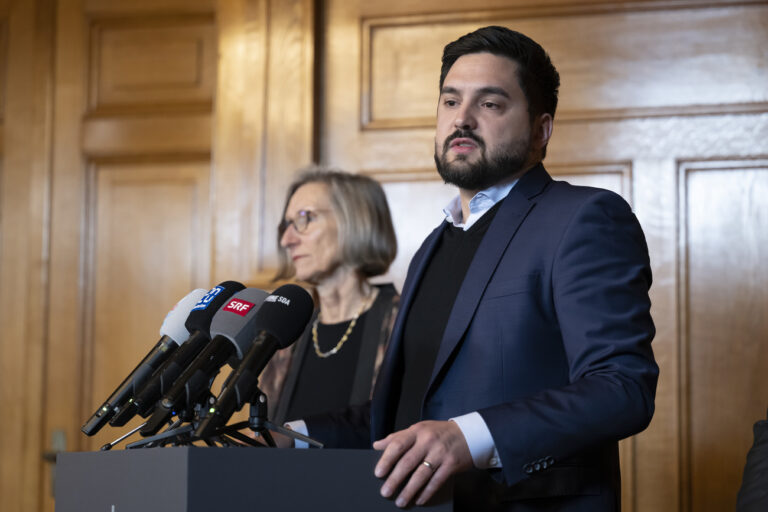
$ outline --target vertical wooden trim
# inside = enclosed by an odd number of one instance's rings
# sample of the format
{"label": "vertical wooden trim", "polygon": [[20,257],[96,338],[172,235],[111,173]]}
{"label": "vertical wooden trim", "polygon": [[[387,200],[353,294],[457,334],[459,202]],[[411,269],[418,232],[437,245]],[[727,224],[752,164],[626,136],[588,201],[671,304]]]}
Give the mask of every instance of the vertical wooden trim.
{"label": "vertical wooden trim", "polygon": [[53,0],[14,2],[8,12],[8,59],[5,119],[5,134],[0,191],[0,323],[3,327],[3,339],[0,343],[0,357],[2,368],[0,375],[0,410],[9,412],[0,427],[0,493],[3,497],[3,511],[39,511],[43,464],[41,456],[47,442],[43,426],[47,323],[48,252],[50,211],[52,97]]}
{"label": "vertical wooden trim", "polygon": [[[764,156],[758,154],[752,158],[740,156],[732,157],[722,157],[706,160],[683,160],[678,162],[677,179],[679,205],[678,210],[678,264],[679,338],[679,358],[680,414],[679,439],[681,456],[679,465],[681,501],[679,511],[690,512],[694,510],[694,484],[699,488],[707,484],[702,482],[694,482],[693,476],[695,469],[693,465],[694,453],[701,460],[701,446],[694,446],[693,401],[691,395],[693,391],[691,357],[691,351],[696,341],[691,338],[691,326],[696,312],[691,310],[692,295],[691,282],[691,267],[690,224],[689,214],[691,199],[689,195],[689,180],[693,174],[709,171],[743,170],[753,168],[764,169],[768,164]],[[700,495],[700,488],[695,494]]]}
{"label": "vertical wooden trim", "polygon": [[268,60],[268,6],[266,0],[220,0],[217,8],[219,57],[214,111],[212,151],[212,231],[213,251],[211,260],[213,281],[236,279],[244,274],[249,254],[244,249],[251,246],[250,241],[254,227],[247,221],[251,216],[245,213],[257,208],[262,199],[258,187],[258,178],[263,174],[264,130],[266,93],[265,89]]}
{"label": "vertical wooden trim", "polygon": [[307,166],[312,160],[313,137],[314,87],[314,0],[270,0],[269,59],[267,78],[267,88],[264,165],[261,183],[262,199],[259,211],[253,211],[257,216],[253,221],[259,235],[250,251],[257,257],[252,258],[248,270],[250,276],[265,273],[271,275],[271,269],[276,268],[276,245],[277,227],[282,211],[285,192],[299,169]]}
{"label": "vertical wooden trim", "polygon": [[[82,257],[86,243],[84,236],[86,189],[86,169],[82,154],[81,123],[86,104],[87,78],[84,72],[88,62],[87,22],[81,0],[58,0],[51,12],[55,14],[54,99],[52,162],[51,238],[49,340],[47,347],[46,390],[48,405],[45,410],[45,435],[47,439],[55,431],[62,431],[66,438],[68,451],[78,451],[84,447],[84,437],[78,428],[82,424],[83,360],[82,346],[84,295],[82,279],[85,261]],[[43,482],[43,510],[53,510],[50,468],[46,468],[46,477]]]}
{"label": "vertical wooden trim", "polygon": [[219,34],[219,59],[213,134],[213,242],[212,273],[213,281],[228,279],[260,280],[259,274],[276,260],[273,242],[284,191],[297,169],[311,163],[313,146],[314,0],[220,0],[218,10]]}
{"label": "vertical wooden trim", "polygon": [[312,58],[308,64],[312,67],[311,74],[313,83],[310,99],[313,103],[312,110],[311,129],[312,147],[311,162],[319,162],[321,157],[321,129],[320,122],[325,114],[325,106],[323,100],[325,87],[324,80],[324,72],[326,68],[326,48],[327,38],[325,29],[326,23],[326,2],[313,2],[312,8],[314,19],[313,29],[314,33],[312,41],[307,43]]}
{"label": "vertical wooden trim", "polygon": [[[90,159],[84,163],[83,194],[83,214],[82,251],[80,257],[82,262],[81,317],[80,360],[81,366],[78,397],[78,416],[84,419],[89,418],[94,411],[88,409],[88,405],[93,402],[93,389],[92,384],[94,376],[94,292],[96,261],[95,250],[97,222],[97,187],[96,183],[98,167],[94,161]],[[90,449],[89,440],[79,435],[80,447],[85,450]]]}
{"label": "vertical wooden trim", "polygon": [[678,369],[679,409],[680,424],[679,429],[680,464],[679,471],[680,493],[680,512],[690,512],[691,507],[690,458],[691,454],[690,437],[690,381],[688,360],[689,350],[689,306],[688,299],[690,291],[688,278],[689,258],[688,250],[687,209],[688,200],[687,195],[687,170],[678,163],[678,177],[677,181],[678,197],[677,219],[678,275],[677,299],[679,311],[678,316]]}
{"label": "vertical wooden trim", "polygon": [[[359,35],[361,48],[360,57],[360,112],[359,116],[360,122],[359,129],[363,130],[370,126],[374,121],[372,118],[372,78],[371,62],[373,58],[372,53],[372,33],[374,29],[371,20],[363,19],[361,22]],[[435,120],[427,120],[422,124],[426,127],[431,128],[435,125]]]}

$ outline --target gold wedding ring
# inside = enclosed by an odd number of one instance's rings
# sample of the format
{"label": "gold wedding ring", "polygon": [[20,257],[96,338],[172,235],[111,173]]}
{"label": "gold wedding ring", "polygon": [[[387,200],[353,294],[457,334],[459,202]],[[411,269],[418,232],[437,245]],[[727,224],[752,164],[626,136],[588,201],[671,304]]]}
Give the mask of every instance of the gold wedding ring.
{"label": "gold wedding ring", "polygon": [[426,460],[423,460],[421,464],[425,466],[431,470],[434,471],[435,469],[431,463]]}

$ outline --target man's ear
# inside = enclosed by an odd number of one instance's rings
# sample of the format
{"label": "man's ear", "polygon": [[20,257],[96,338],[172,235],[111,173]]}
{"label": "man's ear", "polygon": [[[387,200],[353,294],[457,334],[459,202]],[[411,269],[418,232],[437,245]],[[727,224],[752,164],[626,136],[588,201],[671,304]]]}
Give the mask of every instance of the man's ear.
{"label": "man's ear", "polygon": [[543,113],[536,117],[534,120],[531,136],[531,143],[535,148],[540,150],[546,146],[551,137],[553,129],[553,119],[551,115],[547,113]]}

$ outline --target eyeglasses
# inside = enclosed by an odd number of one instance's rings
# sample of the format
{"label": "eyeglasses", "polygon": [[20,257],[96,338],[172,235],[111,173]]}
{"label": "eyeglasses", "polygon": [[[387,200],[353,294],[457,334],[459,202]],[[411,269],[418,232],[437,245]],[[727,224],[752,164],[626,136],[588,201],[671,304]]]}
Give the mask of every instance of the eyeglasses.
{"label": "eyeglasses", "polygon": [[279,231],[281,235],[286,232],[290,225],[293,225],[297,233],[303,233],[307,230],[309,223],[317,219],[318,213],[310,210],[300,210],[295,218],[291,219],[284,219],[279,226]]}

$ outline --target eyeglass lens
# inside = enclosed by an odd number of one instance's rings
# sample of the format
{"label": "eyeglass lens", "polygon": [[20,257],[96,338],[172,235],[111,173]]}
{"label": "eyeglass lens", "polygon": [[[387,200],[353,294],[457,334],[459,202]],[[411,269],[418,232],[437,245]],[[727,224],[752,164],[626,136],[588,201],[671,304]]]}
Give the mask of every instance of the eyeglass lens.
{"label": "eyeglass lens", "polygon": [[298,233],[302,233],[306,230],[310,220],[313,215],[313,212],[306,210],[302,210],[297,213],[296,218],[292,219],[285,219],[281,224],[281,232],[285,232],[292,223],[294,227]]}

